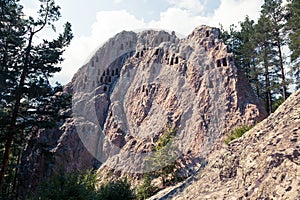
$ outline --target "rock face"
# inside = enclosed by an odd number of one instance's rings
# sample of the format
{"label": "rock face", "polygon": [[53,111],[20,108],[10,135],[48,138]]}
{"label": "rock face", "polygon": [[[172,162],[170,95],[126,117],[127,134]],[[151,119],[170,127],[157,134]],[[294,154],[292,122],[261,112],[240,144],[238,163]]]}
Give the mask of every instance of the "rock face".
{"label": "rock face", "polygon": [[208,159],[208,164],[203,171],[199,172],[189,183],[180,185],[168,191],[162,192],[150,199],[250,199],[300,199],[300,142],[299,138],[300,134],[300,90],[287,99],[285,103],[278,108],[278,110],[245,134],[243,137],[230,143],[229,145],[211,154]]}
{"label": "rock face", "polygon": [[[88,63],[78,70],[68,87],[73,92],[73,117],[62,124],[59,128],[50,131],[53,136],[47,138],[51,147],[43,150],[51,152],[50,158],[41,157],[37,150],[28,150],[24,157],[28,165],[40,162],[49,163],[36,171],[55,171],[61,166],[68,171],[86,166],[92,167],[94,162],[93,157],[111,169],[125,173],[142,173],[153,170],[153,166],[144,164],[151,156],[151,147],[167,126],[178,129],[174,142],[174,146],[177,150],[177,158],[180,162],[183,176],[188,176],[200,167],[202,162],[214,149],[218,149],[223,142],[224,135],[234,127],[245,124],[254,124],[265,118],[266,114],[261,103],[255,96],[243,73],[238,70],[234,64],[233,56],[221,40],[219,29],[200,25],[187,38],[179,39],[174,32],[157,31],[149,30],[138,33],[123,31],[112,38],[95,53]],[[34,140],[40,144],[44,137],[39,134]]]}

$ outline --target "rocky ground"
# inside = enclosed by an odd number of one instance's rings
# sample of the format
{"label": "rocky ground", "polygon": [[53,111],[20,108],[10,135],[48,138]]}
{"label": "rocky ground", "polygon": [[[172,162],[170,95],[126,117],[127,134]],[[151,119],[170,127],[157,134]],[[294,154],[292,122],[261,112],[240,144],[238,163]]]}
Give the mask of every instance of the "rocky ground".
{"label": "rocky ground", "polygon": [[149,199],[152,199],[215,199],[285,199],[296,200],[300,199],[300,90],[289,97],[285,103],[266,119],[247,132],[239,139],[233,141],[228,146],[224,144],[222,148],[211,154],[208,159],[208,165],[201,171],[197,175],[192,177],[185,182],[161,192]]}

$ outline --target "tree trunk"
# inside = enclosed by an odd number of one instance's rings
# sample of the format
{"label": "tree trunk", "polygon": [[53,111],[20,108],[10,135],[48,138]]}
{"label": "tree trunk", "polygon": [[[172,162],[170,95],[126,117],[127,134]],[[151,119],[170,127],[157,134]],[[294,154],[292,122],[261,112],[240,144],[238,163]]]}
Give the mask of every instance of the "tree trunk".
{"label": "tree trunk", "polygon": [[266,92],[266,105],[268,114],[271,114],[272,112],[272,103],[271,96],[270,83],[269,76],[268,67],[269,66],[265,65],[265,76]]}
{"label": "tree trunk", "polygon": [[269,67],[267,55],[267,45],[265,41],[264,46],[264,56],[263,54],[265,73],[265,79],[266,95],[266,105],[268,114],[271,114],[272,112],[272,102],[271,93],[270,84],[269,71]]}
{"label": "tree trunk", "polygon": [[13,136],[11,135],[9,139],[6,142],[5,147],[5,151],[3,157],[1,169],[0,178],[0,192],[2,192],[2,185],[3,187],[5,173],[8,165],[9,158],[11,147],[13,140]]}
{"label": "tree trunk", "polygon": [[19,117],[19,113],[21,102],[21,100],[23,96],[23,91],[22,93],[23,87],[24,87],[28,69],[30,53],[32,46],[32,40],[35,32],[31,32],[29,39],[28,45],[27,46],[26,53],[24,61],[24,66],[20,79],[19,85],[17,89],[16,97],[15,98],[16,100],[12,114],[12,118],[9,131],[9,137],[6,142],[5,147],[5,149],[2,161],[2,165],[0,175],[0,192],[2,192],[5,174],[8,165],[10,154],[11,149],[15,136],[16,132],[17,118]]}
{"label": "tree trunk", "polygon": [[283,61],[281,47],[279,34],[276,35],[277,43],[278,53],[280,65],[281,72],[282,86],[282,90],[283,100],[285,101],[287,97],[286,94],[287,96],[287,90],[286,85],[285,74],[284,70]]}
{"label": "tree trunk", "polygon": [[253,67],[254,75],[253,76],[255,87],[257,97],[260,98],[261,97],[260,94],[260,89],[259,84],[258,75],[255,63],[253,61]]}
{"label": "tree trunk", "polygon": [[[9,137],[6,142],[5,146],[5,150],[2,161],[2,164],[0,176],[0,192],[2,192],[2,188],[3,186],[5,173],[8,165],[10,154],[11,149],[14,139],[16,132],[16,124],[19,113],[20,106],[21,104],[22,92],[19,91],[17,94],[16,101],[12,115],[12,120],[10,125],[9,136]],[[18,88],[22,88],[24,86],[26,75],[25,69],[24,69],[21,76],[20,83],[20,87]]]}
{"label": "tree trunk", "polygon": [[[17,189],[18,181],[17,183],[18,177],[17,178],[19,170],[19,167],[18,167],[15,169],[14,178],[12,192],[17,194]],[[21,151],[20,149],[17,157],[17,161],[16,165],[19,166],[21,158],[22,153],[22,149]]]}

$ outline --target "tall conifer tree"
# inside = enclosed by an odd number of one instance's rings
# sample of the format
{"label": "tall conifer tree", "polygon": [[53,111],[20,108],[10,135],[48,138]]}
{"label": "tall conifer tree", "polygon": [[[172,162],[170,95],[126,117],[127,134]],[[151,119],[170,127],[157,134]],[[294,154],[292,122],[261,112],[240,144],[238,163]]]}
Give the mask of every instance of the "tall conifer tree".
{"label": "tall conifer tree", "polygon": [[34,128],[47,127],[51,126],[58,116],[59,104],[56,103],[60,100],[55,94],[58,90],[52,88],[48,80],[55,72],[59,72],[61,69],[58,65],[63,60],[62,55],[66,46],[68,46],[73,36],[71,30],[71,25],[66,22],[63,33],[51,41],[45,40],[38,42],[36,36],[50,27],[55,30],[54,22],[60,18],[60,7],[55,4],[54,0],[40,0],[40,10],[38,11],[39,17],[35,19],[31,17],[26,18],[22,12],[22,7],[18,0],[2,0],[0,6],[0,19],[1,23],[0,32],[0,47],[1,55],[0,59],[1,95],[0,115],[1,119],[0,131],[1,135],[1,143],[4,150],[1,154],[3,158],[2,159],[0,177],[0,190],[3,192],[4,179],[8,169],[9,161],[14,149],[14,144],[26,139],[25,133],[30,133]]}
{"label": "tall conifer tree", "polygon": [[287,20],[286,29],[288,33],[289,39],[288,44],[291,51],[292,72],[292,76],[295,78],[295,82],[298,89],[300,88],[300,0],[289,0],[288,2],[287,9],[287,14],[286,16]]}
{"label": "tall conifer tree", "polygon": [[282,93],[283,100],[285,101],[287,97],[287,87],[288,83],[286,79],[285,71],[284,66],[284,59],[282,51],[282,47],[285,45],[284,34],[284,27],[286,22],[285,17],[285,11],[283,6],[282,5],[282,0],[265,0],[265,2],[262,7],[262,14],[269,20],[271,29],[269,31],[271,32],[270,36],[270,40],[274,45],[277,55],[274,60],[274,65],[279,66],[280,70],[281,83]]}

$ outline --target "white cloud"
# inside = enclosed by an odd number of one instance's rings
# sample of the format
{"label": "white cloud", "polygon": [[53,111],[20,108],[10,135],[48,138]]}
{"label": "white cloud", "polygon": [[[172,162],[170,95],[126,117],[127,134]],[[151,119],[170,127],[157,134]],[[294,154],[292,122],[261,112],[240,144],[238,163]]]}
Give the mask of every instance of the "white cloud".
{"label": "white cloud", "polygon": [[205,21],[205,18],[200,16],[194,16],[190,14],[187,10],[183,10],[178,8],[169,8],[168,10],[160,14],[160,19],[157,21],[152,21],[148,23],[148,27],[150,27],[168,30],[175,30],[175,31],[184,35],[188,35],[195,27],[201,24],[201,22]]}
{"label": "white cloud", "polygon": [[218,9],[216,9],[212,16],[208,21],[208,25],[219,27],[219,24],[221,24],[225,27],[229,27],[232,24],[238,24],[239,21],[243,21],[244,20],[246,15],[249,15],[250,19],[254,19],[254,20],[258,19],[260,11],[260,8],[263,3],[263,0],[254,0],[250,1],[246,0],[222,0],[220,5]]}
{"label": "white cloud", "polygon": [[30,16],[34,18],[35,20],[38,16],[37,9],[31,8],[26,8],[26,6],[23,10],[23,11],[26,16]]}
{"label": "white cloud", "polygon": [[202,12],[204,9],[204,5],[198,0],[168,0],[169,3],[176,8],[183,9],[195,14],[198,13]]}
{"label": "white cloud", "polygon": [[138,19],[133,15],[124,10],[116,11],[102,11],[97,13],[96,20],[91,29],[91,36],[85,36],[75,37],[70,46],[67,50],[64,55],[66,59],[63,64],[62,72],[56,75],[54,79],[62,83],[66,83],[71,80],[72,77],[79,67],[83,65],[89,55],[98,47],[108,39],[123,30],[132,30],[150,28],[155,28],[167,30],[172,30],[185,35],[189,34],[195,27],[204,24],[217,27],[221,23],[225,28],[232,24],[236,24],[244,19],[247,13],[251,19],[257,19],[259,16],[260,7],[264,0],[255,0],[251,1],[243,0],[222,0],[220,6],[209,16],[204,16],[200,14],[195,15],[195,10],[204,10],[198,0],[167,0],[174,6],[159,14],[160,18],[157,20],[153,20],[146,24],[143,19]]}
{"label": "white cloud", "polygon": [[122,0],[113,0],[114,3],[118,4],[124,1]]}
{"label": "white cloud", "polygon": [[133,15],[124,10],[119,10],[121,11],[106,11],[98,12],[97,14],[96,21],[92,26],[92,37],[98,38],[100,39],[101,37],[102,42],[104,42],[110,37],[111,37],[119,32],[123,30],[130,30],[140,28],[144,28],[145,24],[143,20],[139,20]]}
{"label": "white cloud", "polygon": [[34,1],[26,2],[26,0],[21,0],[20,3],[20,4],[24,6],[23,11],[25,15],[34,17],[34,18],[38,16],[38,12],[37,12],[40,6],[38,1]]}
{"label": "white cloud", "polygon": [[50,80],[53,84],[56,81],[60,82],[64,84],[71,80],[72,77],[81,66],[85,63],[87,59],[95,50],[98,47],[116,34],[124,30],[129,30],[140,29],[145,28],[145,24],[143,20],[138,20],[134,16],[123,10],[118,11],[104,11],[98,12],[96,18],[96,22],[92,26],[91,36],[86,36],[74,37],[73,41],[64,54],[65,60],[62,65],[62,71],[54,76],[54,78]]}

